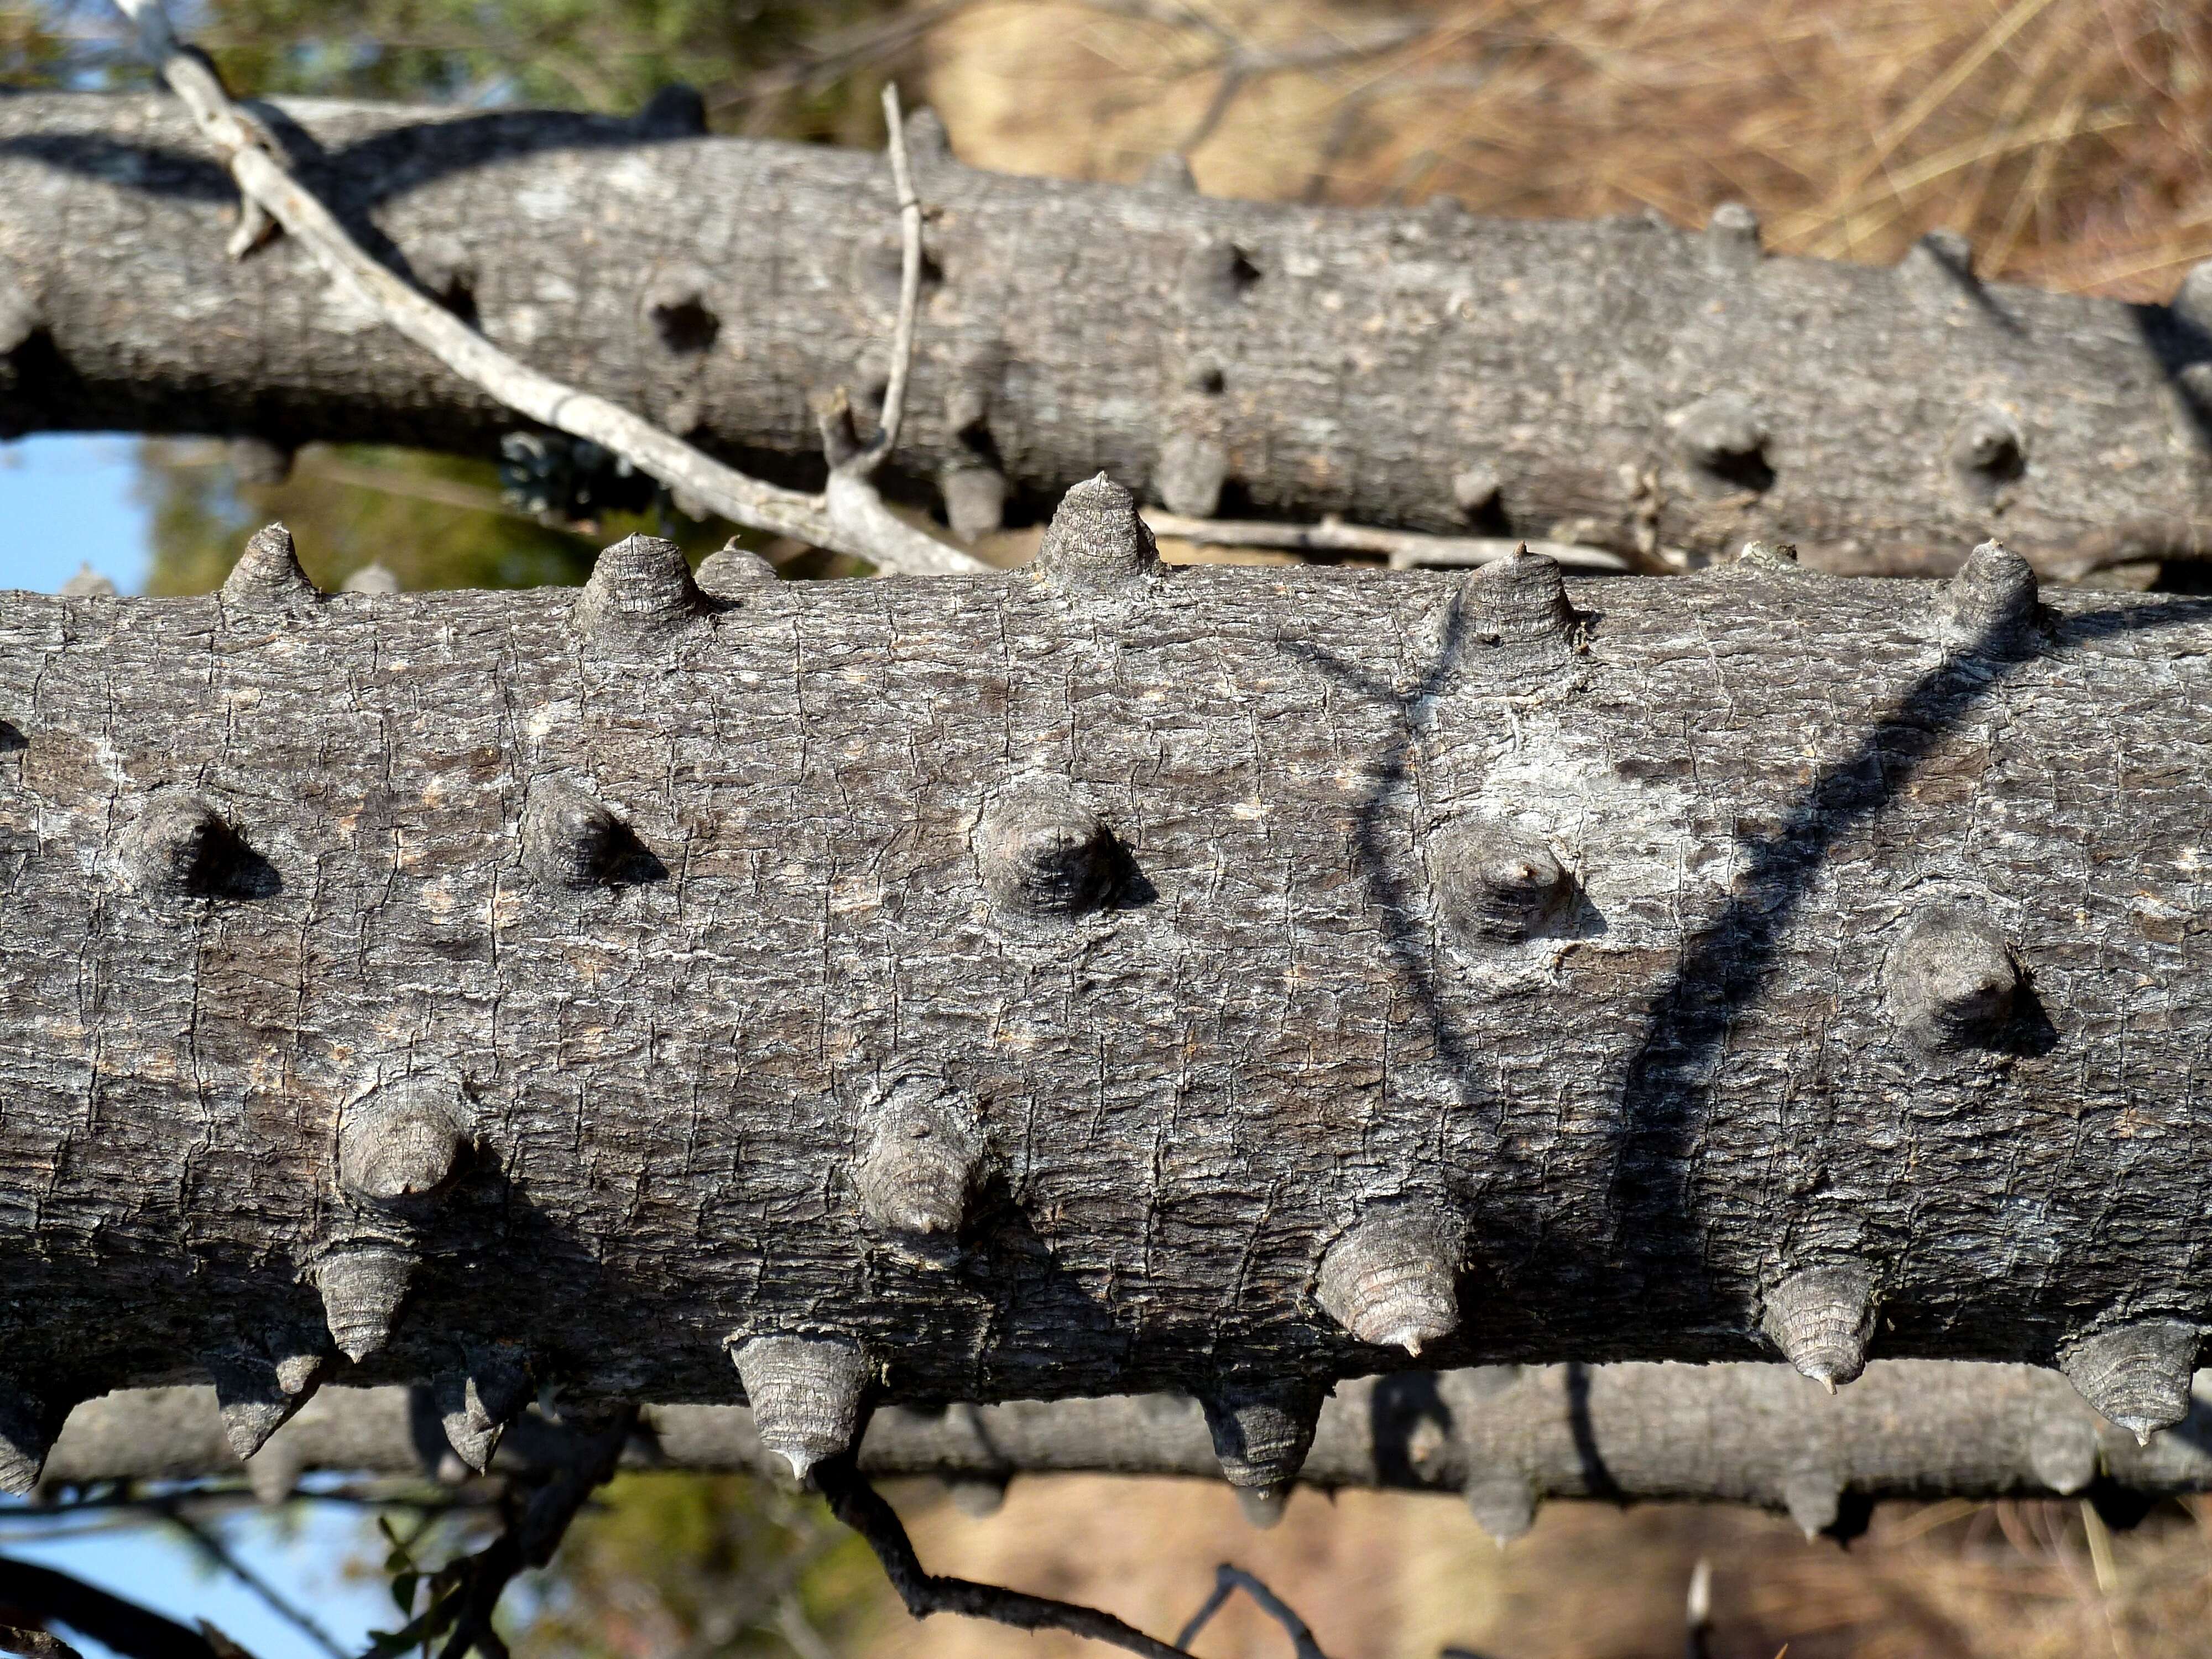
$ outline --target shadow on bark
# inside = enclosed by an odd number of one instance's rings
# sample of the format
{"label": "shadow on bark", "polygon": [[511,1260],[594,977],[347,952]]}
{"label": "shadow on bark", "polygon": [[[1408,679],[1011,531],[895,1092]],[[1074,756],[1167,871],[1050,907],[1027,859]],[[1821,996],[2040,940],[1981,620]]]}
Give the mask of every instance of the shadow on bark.
{"label": "shadow on bark", "polygon": [[[1718,920],[1685,941],[1677,969],[1647,1003],[1623,1091],[1609,1188],[1613,1234],[1599,1270],[1608,1296],[1642,1298],[1692,1324],[1713,1318],[1717,1290],[1704,1272],[1704,1229],[1688,1184],[1705,1116],[1702,1077],[1716,1062],[1729,1030],[1767,987],[1800,907],[1839,837],[1875,818],[1911,781],[1935,744],[2021,668],[2045,655],[2106,637],[2204,621],[2212,616],[2212,600],[2191,597],[2053,620],[2051,629],[1981,639],[1916,678],[1849,757],[1824,769],[1778,830],[1742,841],[1745,873]],[[1352,848],[1381,921],[1386,949],[1434,1042],[1462,1107],[1483,1109],[1495,1133],[1504,1106],[1486,1098],[1472,1036],[1455,1022],[1442,995],[1410,871],[1401,870],[1384,830],[1390,803],[1407,782],[1416,704],[1442,693],[1467,665],[1468,631],[1455,608],[1432,659],[1410,686],[1393,686],[1369,671],[1313,647],[1285,647],[1358,694],[1397,704],[1403,733],[1378,760],[1374,781],[1357,809]],[[2058,1037],[2032,994],[2005,1048],[2014,1054],[2047,1051]],[[1583,1408],[1574,1419],[1595,1492],[1609,1483]],[[1587,1379],[1570,1378],[1571,1400],[1587,1397]],[[1577,1271],[1570,1264],[1554,1264],[1555,1277]],[[1509,1155],[1492,1148],[1493,1167]]]}
{"label": "shadow on bark", "polygon": [[1933,744],[2021,667],[2045,654],[2114,635],[2199,622],[2212,615],[2212,602],[2191,599],[2063,618],[2047,634],[2025,630],[2010,641],[1984,639],[1917,678],[1849,759],[1824,769],[1779,830],[1743,842],[1747,874],[1717,921],[1686,942],[1677,971],[1646,1006],[1644,1038],[1630,1066],[1622,1102],[1612,1192],[1616,1264],[1640,1259],[1650,1269],[1621,1291],[1676,1308],[1687,1318],[1711,1316],[1713,1288],[1698,1268],[1705,1254],[1699,1217],[1688,1189],[1689,1168],[1705,1116],[1700,1076],[1714,1064],[1729,1030],[1766,986],[1797,910],[1838,837],[1875,817],[1911,782]]}

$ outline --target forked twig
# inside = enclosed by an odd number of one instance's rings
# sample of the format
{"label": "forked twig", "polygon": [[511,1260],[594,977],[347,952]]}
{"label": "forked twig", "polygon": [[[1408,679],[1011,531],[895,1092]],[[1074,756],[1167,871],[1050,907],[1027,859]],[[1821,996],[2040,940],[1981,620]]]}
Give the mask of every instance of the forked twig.
{"label": "forked twig", "polygon": [[[184,49],[160,0],[115,0],[138,27],[141,47],[226,162],[242,194],[305,246],[335,282],[452,369],[527,417],[600,445],[674,489],[682,489],[736,523],[790,536],[910,574],[949,574],[986,569],[979,561],[915,529],[890,513],[866,477],[849,471],[833,474],[830,487],[818,496],[775,486],[726,466],[625,409],[544,374],[508,356],[361,248],[325,205],[295,179],[277,147],[233,101],[206,60]],[[919,285],[920,246],[918,209],[901,292]],[[902,152],[902,136],[894,128],[895,156]]]}
{"label": "forked twig", "polygon": [[1182,1649],[1160,1642],[1103,1611],[969,1580],[932,1575],[922,1566],[902,1522],[847,1455],[815,1466],[813,1475],[836,1518],[859,1534],[870,1547],[908,1612],[918,1620],[942,1612],[988,1620],[1024,1630],[1055,1629],[1111,1644],[1148,1659],[1192,1659]]}
{"label": "forked twig", "polygon": [[1218,1566],[1216,1585],[1212,1594],[1176,1638],[1177,1646],[1187,1650],[1206,1625],[1235,1590],[1241,1588],[1266,1613],[1280,1625],[1291,1639],[1297,1659],[1328,1659],[1308,1626],[1259,1578],[1247,1571],[1225,1563]]}

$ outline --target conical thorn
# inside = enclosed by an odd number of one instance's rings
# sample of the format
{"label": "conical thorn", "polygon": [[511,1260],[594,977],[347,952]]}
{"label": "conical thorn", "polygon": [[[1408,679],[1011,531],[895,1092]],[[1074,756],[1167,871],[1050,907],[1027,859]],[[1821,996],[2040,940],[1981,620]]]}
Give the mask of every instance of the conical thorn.
{"label": "conical thorn", "polygon": [[272,523],[252,533],[245,550],[221,586],[221,598],[227,605],[252,609],[286,605],[317,599],[320,594],[299,562],[291,534],[282,523]]}
{"label": "conical thorn", "polygon": [[319,1263],[314,1273],[331,1335],[349,1359],[358,1364],[387,1346],[410,1286],[416,1260],[411,1251],[390,1244],[342,1246]]}
{"label": "conical thorn", "polygon": [[1280,1492],[1295,1480],[1310,1449],[1319,1419],[1322,1393],[1319,1387],[1301,1382],[1273,1382],[1236,1379],[1201,1399],[1213,1448],[1225,1480],[1240,1491]]}
{"label": "conical thorn", "polygon": [[0,1382],[0,1493],[26,1497],[35,1489],[64,1413],[55,1412],[46,1400],[18,1387]]}
{"label": "conical thorn", "polygon": [[1441,1213],[1417,1204],[1373,1209],[1330,1245],[1321,1263],[1316,1295],[1323,1311],[1360,1341],[1377,1346],[1396,1346],[1418,1357],[1425,1346],[1451,1334],[1460,1324],[1457,1285],[1462,1229]]}
{"label": "conical thorn", "polygon": [[699,623],[712,609],[696,581],[682,550],[674,542],[635,533],[601,550],[571,614],[577,629],[595,643],[621,652],[656,650]]}
{"label": "conical thorn", "polygon": [[763,1448],[781,1457],[798,1482],[805,1485],[816,1464],[851,1449],[859,1434],[872,1370],[866,1356],[855,1344],[839,1339],[787,1335],[752,1337],[737,1346],[732,1356],[753,1413],[756,1428]]}
{"label": "conical thorn", "polygon": [[1139,514],[1134,496],[1103,471],[1066,490],[1046,532],[1034,563],[1041,577],[1054,588],[1068,592],[1135,590],[1157,576],[1163,568],[1153,535]]}
{"label": "conical thorn", "polygon": [[1838,1385],[1856,1380],[1863,1371],[1876,1310],[1874,1274],[1863,1262],[1844,1261],[1808,1267],[1791,1273],[1765,1292],[1761,1321],[1762,1332],[1801,1374],[1821,1384],[1832,1396]]}
{"label": "conical thorn", "polygon": [[321,1353],[291,1353],[276,1358],[258,1344],[240,1343],[206,1354],[203,1362],[215,1386],[218,1407],[232,1451],[242,1462],[251,1461],[276,1431],[314,1396],[323,1361]]}
{"label": "conical thorn", "polygon": [[2175,1319],[2152,1319],[2115,1327],[2072,1342],[2061,1352],[2061,1370],[2088,1404],[2111,1422],[2133,1434],[2139,1445],[2147,1445],[2153,1433],[2185,1420],[2190,1411],[2192,1376],[2201,1338],[2197,1325]]}
{"label": "conical thorn", "polygon": [[872,1104],[864,1121],[865,1140],[853,1175],[863,1214],[875,1231],[893,1238],[923,1245],[955,1243],[967,1223],[983,1172],[984,1139],[974,1101],[941,1078],[912,1074],[895,1080]]}

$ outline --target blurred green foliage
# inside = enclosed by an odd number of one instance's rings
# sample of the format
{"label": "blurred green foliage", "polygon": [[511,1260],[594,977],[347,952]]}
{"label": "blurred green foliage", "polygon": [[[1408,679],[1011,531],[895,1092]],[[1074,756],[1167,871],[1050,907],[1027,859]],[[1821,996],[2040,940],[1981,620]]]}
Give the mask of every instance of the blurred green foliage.
{"label": "blurred green foliage", "polygon": [[894,1609],[879,1569],[860,1539],[831,1519],[821,1500],[776,1490],[740,1477],[678,1477],[647,1474],[617,1477],[574,1525],[535,1612],[514,1647],[520,1659],[637,1659],[665,1654],[731,1655],[798,1651],[803,1659],[852,1650],[871,1626]]}
{"label": "blurred green foliage", "polygon": [[[512,587],[580,582],[599,546],[637,529],[660,530],[654,515],[614,517],[591,526],[554,527],[502,507],[493,466],[487,463],[409,451],[358,447],[308,450],[281,485],[240,483],[220,442],[149,441],[143,445],[139,488],[152,511],[155,552],[146,591],[166,594],[204,592],[220,585],[253,528],[279,520],[292,530],[302,563],[319,586],[331,590],[371,563],[381,563],[407,591],[447,587]],[[705,533],[679,520],[680,540],[698,544]]]}

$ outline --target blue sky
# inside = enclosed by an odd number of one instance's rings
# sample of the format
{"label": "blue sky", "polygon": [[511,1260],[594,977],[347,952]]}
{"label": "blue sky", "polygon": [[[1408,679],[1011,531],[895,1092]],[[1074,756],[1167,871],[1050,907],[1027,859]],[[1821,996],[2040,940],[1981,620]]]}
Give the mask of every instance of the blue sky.
{"label": "blue sky", "polygon": [[0,587],[53,592],[87,561],[116,582],[120,592],[133,592],[143,587],[150,556],[150,513],[135,497],[136,439],[112,434],[44,434],[0,444]]}
{"label": "blue sky", "polygon": [[[23,1516],[19,1504],[0,1499],[0,1553],[62,1571],[192,1626],[204,1617],[259,1659],[328,1659],[325,1651],[231,1576],[213,1571],[193,1549],[155,1524],[108,1529],[113,1517],[94,1513],[76,1522]],[[252,1510],[226,1517],[216,1527],[227,1547],[316,1621],[349,1653],[361,1652],[371,1628],[392,1628],[397,1613],[380,1582],[345,1580],[342,1570],[347,1559],[370,1557],[365,1512],[355,1507],[308,1504],[280,1514]],[[70,1633],[87,1659],[106,1659],[111,1650]]]}

